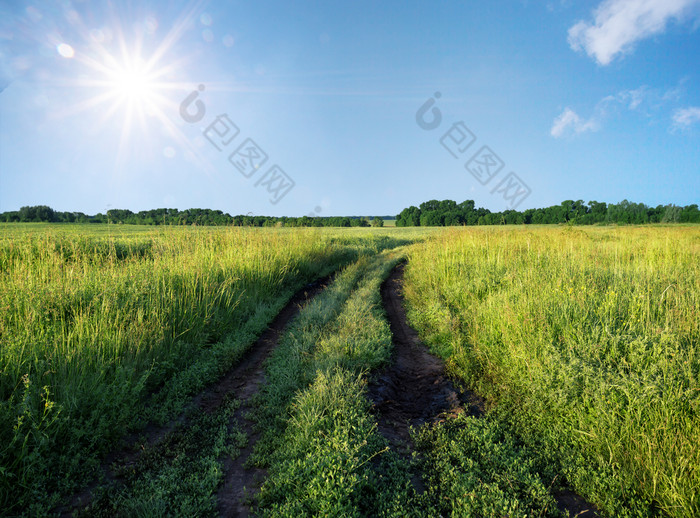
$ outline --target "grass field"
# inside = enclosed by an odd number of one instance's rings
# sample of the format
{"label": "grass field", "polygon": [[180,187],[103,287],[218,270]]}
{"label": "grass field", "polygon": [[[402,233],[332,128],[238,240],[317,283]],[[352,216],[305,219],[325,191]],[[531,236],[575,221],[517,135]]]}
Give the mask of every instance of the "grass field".
{"label": "grass field", "polygon": [[411,249],[405,289],[410,305],[410,318],[437,353],[446,359],[453,373],[490,400],[527,442],[558,465],[574,488],[615,516],[652,514],[659,511],[674,517],[700,516],[700,267],[700,228],[681,227],[482,229],[449,232]]}
{"label": "grass field", "polygon": [[[170,228],[52,225],[0,225],[0,515],[45,515],[92,479],[101,460],[126,434],[166,423],[182,413],[190,399],[233,367],[297,289],[337,270],[336,280],[293,319],[266,364],[266,382],[254,399],[252,416],[262,435],[251,461],[269,472],[257,501],[262,516],[558,515],[551,492],[562,485],[570,486],[611,516],[697,516],[700,512],[699,404],[700,400],[700,228],[696,226],[605,228],[560,227],[433,229],[389,228],[323,229]],[[391,338],[378,288],[396,263],[408,259],[404,287],[411,322],[457,380],[488,399],[489,412],[482,418],[458,417],[412,432],[417,455],[410,460],[396,454],[378,432],[365,387],[372,372],[391,361]],[[215,515],[222,456],[234,458],[247,439],[229,422],[239,403],[232,398],[215,413],[193,413],[161,449],[147,450],[136,468],[128,467],[123,486],[104,488],[90,510],[93,515]],[[424,491],[414,489],[415,478],[423,479]]]}

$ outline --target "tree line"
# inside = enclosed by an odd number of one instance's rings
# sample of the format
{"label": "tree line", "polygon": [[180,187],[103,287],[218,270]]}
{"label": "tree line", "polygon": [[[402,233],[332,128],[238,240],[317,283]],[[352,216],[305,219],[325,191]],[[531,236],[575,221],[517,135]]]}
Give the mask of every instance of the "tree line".
{"label": "tree line", "polygon": [[[527,209],[523,211],[509,210],[501,212],[492,212],[484,208],[476,208],[474,200],[467,200],[459,204],[451,200],[430,200],[419,205],[405,208],[396,217],[396,227],[415,226],[494,225],[511,224],[559,224],[564,223],[585,225],[598,224],[691,223],[700,223],[700,211],[697,204],[682,206],[670,204],[653,207],[625,200],[616,204],[593,201],[588,202],[567,200],[558,205],[542,208]],[[293,217],[278,217],[247,215],[232,216],[219,210],[193,208],[181,211],[177,209],[163,208],[134,212],[127,209],[110,209],[105,214],[87,215],[81,212],[61,212],[44,205],[23,207],[18,211],[0,212],[0,222],[102,223],[148,225],[178,225],[280,227],[358,227],[383,226],[388,216],[367,217],[363,216],[328,217],[313,216]]]}
{"label": "tree line", "polygon": [[684,223],[688,222],[700,223],[700,211],[697,204],[678,206],[672,204],[653,207],[640,203],[635,203],[625,200],[616,204],[608,204],[604,202],[591,201],[587,204],[581,200],[567,200],[558,205],[542,208],[527,209],[523,211],[509,210],[501,212],[492,212],[484,208],[476,208],[473,200],[467,200],[459,204],[451,200],[430,200],[417,206],[411,206],[402,210],[396,219],[396,226],[402,227],[411,226],[493,225],[510,224],[557,224],[564,223],[585,225],[598,224],[635,224],[675,222]]}
{"label": "tree line", "polygon": [[232,216],[219,210],[193,208],[181,211],[177,209],[163,208],[134,212],[127,209],[110,209],[105,214],[87,215],[81,212],[61,212],[44,205],[21,207],[19,211],[0,212],[0,222],[39,222],[62,223],[99,223],[149,225],[157,225],[248,226],[262,227],[277,226],[286,226],[290,227],[301,226],[364,227],[384,225],[384,218],[378,216],[373,218],[361,216],[335,217],[277,217],[246,215]]}

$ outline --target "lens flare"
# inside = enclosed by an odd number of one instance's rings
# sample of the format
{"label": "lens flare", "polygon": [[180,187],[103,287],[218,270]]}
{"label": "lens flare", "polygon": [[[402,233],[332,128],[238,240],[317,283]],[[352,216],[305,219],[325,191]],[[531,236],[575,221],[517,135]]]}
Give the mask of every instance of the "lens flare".
{"label": "lens flare", "polygon": [[62,44],[57,45],[57,51],[62,57],[67,58],[73,58],[75,54],[74,50],[70,45],[65,43],[60,43]]}

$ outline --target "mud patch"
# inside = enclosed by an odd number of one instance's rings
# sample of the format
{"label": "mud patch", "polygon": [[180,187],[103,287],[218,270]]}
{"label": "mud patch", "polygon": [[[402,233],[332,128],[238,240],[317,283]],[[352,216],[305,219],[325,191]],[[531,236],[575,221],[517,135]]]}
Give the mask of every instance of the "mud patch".
{"label": "mud patch", "polygon": [[381,286],[381,295],[393,337],[393,355],[391,365],[374,377],[369,385],[370,398],[374,405],[380,431],[400,452],[411,448],[409,428],[443,419],[448,416],[465,412],[478,417],[485,411],[485,400],[474,393],[458,390],[447,376],[443,361],[430,353],[427,348],[420,340],[415,330],[408,325],[401,292],[404,264],[399,264]]}
{"label": "mud patch", "polygon": [[577,494],[569,490],[561,490],[554,493],[553,495],[557,503],[558,509],[563,512],[568,512],[571,518],[591,518],[600,516],[597,507],[587,501]]}

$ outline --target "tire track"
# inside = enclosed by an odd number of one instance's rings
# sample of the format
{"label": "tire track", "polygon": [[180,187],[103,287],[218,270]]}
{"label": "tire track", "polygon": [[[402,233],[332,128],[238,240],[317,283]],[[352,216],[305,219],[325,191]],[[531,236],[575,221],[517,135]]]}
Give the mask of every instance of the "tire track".
{"label": "tire track", "polygon": [[429,352],[418,336],[417,332],[408,324],[401,294],[404,264],[399,264],[381,286],[381,295],[393,337],[393,363],[374,378],[368,387],[378,421],[379,431],[401,452],[412,449],[409,428],[443,419],[448,416],[466,412],[470,415],[479,416],[485,411],[485,400],[472,392],[460,390],[448,379],[443,361]]}
{"label": "tire track", "polygon": [[266,474],[265,470],[257,467],[247,467],[246,463],[252,453],[261,433],[246,416],[251,407],[251,401],[265,380],[263,364],[277,344],[287,325],[300,311],[303,306],[325,289],[330,280],[330,276],[306,286],[293,297],[251,349],[251,355],[217,385],[215,391],[205,398],[204,408],[220,405],[229,392],[234,392],[241,405],[237,410],[233,419],[236,424],[248,437],[247,443],[235,459],[228,458],[223,461],[224,480],[217,493],[218,511],[222,517],[247,517],[253,512],[249,504],[252,497],[258,490]]}

